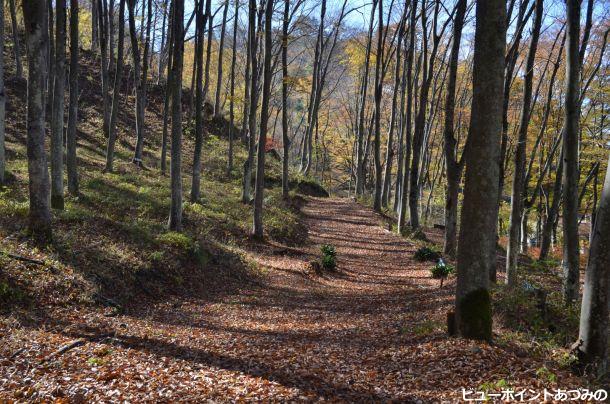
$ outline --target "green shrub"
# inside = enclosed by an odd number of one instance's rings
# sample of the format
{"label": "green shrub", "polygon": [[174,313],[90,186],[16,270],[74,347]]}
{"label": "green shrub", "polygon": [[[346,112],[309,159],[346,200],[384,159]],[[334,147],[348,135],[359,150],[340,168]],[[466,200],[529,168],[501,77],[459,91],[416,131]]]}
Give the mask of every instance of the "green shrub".
{"label": "green shrub", "polygon": [[442,279],[447,278],[450,274],[454,272],[454,268],[452,265],[448,264],[441,260],[439,260],[439,261],[436,265],[431,268],[431,273],[433,278],[438,279]]}
{"label": "green shrub", "polygon": [[322,267],[327,270],[332,271],[336,270],[336,251],[333,245],[322,245],[320,249],[323,255],[322,258]]}
{"label": "green shrub", "polygon": [[421,262],[428,261],[436,261],[440,259],[441,257],[439,252],[428,247],[421,247],[415,252],[414,257],[416,260]]}

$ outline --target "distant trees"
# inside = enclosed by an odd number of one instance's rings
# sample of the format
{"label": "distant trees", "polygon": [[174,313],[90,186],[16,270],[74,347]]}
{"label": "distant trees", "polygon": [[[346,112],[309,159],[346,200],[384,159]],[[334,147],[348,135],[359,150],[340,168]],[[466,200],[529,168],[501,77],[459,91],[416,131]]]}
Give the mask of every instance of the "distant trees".
{"label": "distant trees", "polygon": [[457,332],[463,337],[477,339],[490,340],[492,323],[490,298],[488,288],[490,267],[496,265],[496,224],[498,212],[498,190],[499,167],[496,163],[499,157],[502,128],[502,99],[504,68],[504,58],[506,35],[506,2],[502,0],[491,0],[476,3],[476,24],[473,75],[473,92],[469,141],[466,159],[464,198],[462,210],[462,221],[468,225],[461,226],[458,243],[456,305],[455,318]]}

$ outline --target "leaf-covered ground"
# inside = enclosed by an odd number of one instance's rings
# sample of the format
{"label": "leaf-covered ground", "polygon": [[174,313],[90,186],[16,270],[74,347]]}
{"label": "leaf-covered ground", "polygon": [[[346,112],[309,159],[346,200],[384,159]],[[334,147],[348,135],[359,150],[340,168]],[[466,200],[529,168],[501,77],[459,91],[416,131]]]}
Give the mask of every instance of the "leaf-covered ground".
{"label": "leaf-covered ground", "polygon": [[[300,400],[426,402],[461,399],[461,387],[494,389],[494,386],[531,389],[579,387],[581,381],[549,361],[543,361],[506,343],[486,344],[451,338],[445,334],[445,313],[451,309],[454,284],[450,279],[441,289],[438,281],[430,278],[429,263],[418,263],[412,258],[417,245],[384,229],[381,218],[359,204],[343,199],[308,198],[302,212],[310,234],[304,246],[290,247],[269,243],[255,246],[250,253],[267,274],[259,284],[216,297],[196,298],[175,297],[161,302],[132,302],[125,314],[110,316],[101,307],[48,307],[29,328],[15,323],[0,330],[0,400],[39,401],[58,399],[69,401],[201,401],[207,398],[219,401],[271,401]],[[327,243],[337,247],[338,271],[317,277],[310,269],[310,262],[319,258],[319,246]],[[78,346],[61,353],[52,353],[76,340]]]}

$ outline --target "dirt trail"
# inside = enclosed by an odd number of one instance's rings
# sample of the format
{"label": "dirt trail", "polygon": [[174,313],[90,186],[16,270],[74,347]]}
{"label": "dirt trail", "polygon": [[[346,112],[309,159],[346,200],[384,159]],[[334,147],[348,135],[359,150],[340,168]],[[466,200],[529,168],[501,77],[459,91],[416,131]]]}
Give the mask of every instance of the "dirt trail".
{"label": "dirt trail", "polygon": [[[70,327],[88,328],[98,336],[102,330],[114,330],[111,337],[74,349],[44,368],[16,367],[16,374],[36,380],[40,397],[63,396],[112,401],[129,398],[133,400],[201,401],[204,397],[222,401],[247,400],[299,400],[431,402],[442,399],[455,400],[461,397],[461,387],[477,387],[483,383],[508,378],[518,386],[537,387],[532,374],[539,365],[498,347],[448,338],[444,331],[445,312],[451,308],[454,283],[449,281],[442,289],[429,277],[429,265],[412,261],[415,245],[382,228],[381,217],[353,202],[343,199],[311,199],[302,209],[309,231],[307,244],[282,255],[264,254],[257,258],[269,271],[264,284],[214,302],[197,299],[173,301],[155,305],[139,314],[105,318],[95,313],[67,311],[62,317],[66,327],[59,332],[39,330],[27,337],[34,343],[49,344],[48,350],[70,340]],[[336,274],[318,277],[309,273],[308,262],[319,256],[320,244],[332,244],[337,248],[338,270]],[[6,373],[0,375],[0,390],[7,391]],[[23,388],[23,378],[14,387]]]}

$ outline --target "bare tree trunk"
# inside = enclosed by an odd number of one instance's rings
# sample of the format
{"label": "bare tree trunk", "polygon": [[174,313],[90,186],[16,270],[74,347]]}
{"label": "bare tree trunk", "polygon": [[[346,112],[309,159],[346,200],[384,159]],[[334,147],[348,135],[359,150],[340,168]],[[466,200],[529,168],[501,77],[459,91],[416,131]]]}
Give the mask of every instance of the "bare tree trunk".
{"label": "bare tree trunk", "polygon": [[115,33],[114,18],[114,10],[115,0],[108,0],[108,38],[109,64],[109,68],[115,65],[114,44]]}
{"label": "bare tree trunk", "polygon": [[282,117],[282,138],[283,148],[282,171],[282,196],[286,199],[289,195],[289,174],[288,170],[289,166],[289,154],[290,140],[288,134],[288,82],[288,61],[287,57],[289,21],[290,0],[284,0],[284,9],[282,31]]}
{"label": "bare tree trunk", "polygon": [[172,1],[170,8],[170,14],[168,32],[167,52],[168,56],[167,67],[167,80],[165,88],[164,101],[163,126],[162,137],[161,160],[161,174],[165,176],[167,163],[167,146],[168,132],[169,114],[171,91],[170,89],[171,85],[170,80],[171,82],[172,61],[171,59],[173,55],[173,30],[172,26],[173,20],[173,6],[174,2]]}
{"label": "bare tree trunk", "polygon": [[506,284],[511,287],[515,286],[517,279],[517,275],[519,248],[519,241],[521,236],[526,236],[520,230],[523,218],[523,202],[525,188],[527,185],[525,181],[526,159],[527,139],[531,111],[534,65],[538,42],[542,21],[542,16],[544,8],[543,0],[536,0],[534,23],[533,24],[530,45],[525,69],[523,101],[520,121],[518,142],[516,147],[514,176],[512,190],[510,224],[506,256]]}
{"label": "bare tree trunk", "polygon": [[109,126],[109,133],[107,141],[106,159],[105,172],[113,172],[114,151],[117,135],[117,127],[118,109],[120,102],[120,92],[122,81],[124,66],[123,53],[124,55],[124,16],[125,0],[120,0],[118,22],[118,40],[116,64],[114,80],[113,93],[111,111]]}
{"label": "bare tree trunk", "polygon": [[70,0],[70,59],[69,82],[69,96],[68,121],[66,139],[66,157],[67,179],[68,191],[73,195],[79,195],[79,190],[77,163],[77,137],[78,105],[79,93],[78,86],[79,62],[79,4],[78,0]]}
{"label": "bare tree trunk", "polygon": [[258,100],[258,86],[257,82],[258,74],[257,47],[257,38],[256,19],[257,7],[256,0],[250,0],[249,5],[249,42],[248,50],[251,67],[250,68],[250,96],[248,116],[248,156],[244,164],[243,188],[242,195],[242,202],[246,203],[250,202],[252,193],[251,189],[252,173],[254,160],[256,132],[256,116]]}
{"label": "bare tree trunk", "polygon": [[104,12],[103,0],[98,0],[98,10],[99,36],[98,40],[100,45],[101,59],[101,75],[102,87],[103,109],[103,130],[104,134],[108,139],[109,135],[110,107],[109,109],[109,76],[107,60],[107,31]]}
{"label": "bare tree trunk", "polygon": [[161,44],[159,50],[157,69],[157,84],[159,84],[161,80],[163,73],[163,60],[165,60],[166,38],[166,32],[167,16],[168,12],[167,7],[167,0],[163,0],[161,4],[163,15],[161,34]]}
{"label": "bare tree trunk", "polygon": [[64,209],[63,158],[63,148],[65,101],[64,103],[65,83],[66,33],[66,4],[65,0],[56,0],[56,8],[57,6],[55,34],[56,38],[54,87],[53,92],[52,111],[51,134],[51,204],[52,208],[62,210]]}
{"label": "bare tree trunk", "polygon": [[499,169],[500,140],[502,131],[502,98],[504,74],[504,58],[506,34],[506,0],[489,0],[476,3],[476,22],[473,79],[473,96],[469,139],[466,160],[464,199],[462,210],[462,222],[468,225],[460,226],[460,234],[458,242],[455,328],[462,337],[473,339],[490,340],[492,327],[491,302],[488,289],[490,267],[496,264],[496,226],[498,213]]}
{"label": "bare tree trunk", "polygon": [[182,231],[182,193],[181,160],[182,118],[182,76],[184,47],[183,32],[184,4],[181,0],[174,0],[173,5],[173,18],[172,27],[173,35],[173,53],[171,87],[172,123],[171,160],[170,167],[171,189],[171,195],[170,212],[168,224],[169,229],[175,231]]}
{"label": "bare tree trunk", "polygon": [[[47,47],[47,61],[48,70],[43,74],[46,74],[46,78],[47,94],[46,99],[47,107],[47,111],[52,111],[52,105],[54,100],[53,91],[54,90],[55,64],[56,60],[55,55],[55,45],[54,41],[55,33],[54,34],[55,26],[54,19],[53,0],[47,0],[47,22],[48,41],[46,41]],[[49,113],[52,121],[52,112]],[[54,194],[52,190],[50,194]],[[51,187],[54,185],[51,182]],[[53,206],[53,201],[50,202]]]}
{"label": "bare tree trunk", "polygon": [[272,75],[271,67],[272,49],[272,23],[274,0],[266,0],[265,14],[264,41],[263,87],[262,92],[260,126],[258,147],[254,208],[254,218],[253,235],[258,238],[263,238],[263,222],[262,218],[263,210],[264,182],[267,128],[269,115],[269,104]]}
{"label": "bare tree trunk", "polygon": [[229,118],[230,123],[229,126],[229,147],[228,151],[227,174],[228,179],[232,176],[233,167],[234,141],[235,134],[234,133],[235,121],[234,112],[235,104],[234,100],[235,96],[235,81],[236,67],[237,45],[237,34],[239,11],[240,4],[239,0],[235,0],[234,20],[232,40],[232,56],[231,61],[230,84],[230,95]]}
{"label": "bare tree trunk", "polygon": [[[191,191],[191,202],[198,202],[200,198],[201,166],[201,155],[203,144],[203,108],[204,104],[203,83],[203,72],[204,68],[203,63],[204,32],[208,16],[204,13],[203,0],[198,0],[196,4],[196,48],[195,46],[196,82],[195,129],[195,147],[193,159],[193,169]],[[208,4],[212,1],[208,0]]]}
{"label": "bare tree trunk", "polygon": [[46,17],[45,3],[38,1],[22,1],[26,38],[26,45],[28,61],[27,122],[27,146],[29,190],[29,230],[34,239],[45,245],[51,241],[52,235],[50,205],[50,188],[45,147],[45,116],[43,71],[47,68],[43,54],[46,48],[44,41],[45,37],[44,30]]}
{"label": "bare tree trunk", "polygon": [[381,212],[382,182],[382,168],[380,150],[380,145],[381,141],[380,137],[381,125],[380,127],[381,117],[381,106],[382,84],[381,69],[383,62],[383,0],[378,0],[378,29],[377,52],[375,75],[375,96],[374,147],[375,181],[374,202],[373,209],[378,212]]}
{"label": "bare tree trunk", "polygon": [[588,265],[586,270],[580,320],[578,349],[580,364],[592,366],[598,376],[604,376],[607,371],[608,331],[608,289],[610,281],[610,169],[607,169],[604,185],[599,207],[595,216],[594,229],[591,242]]}
{"label": "bare tree trunk", "polygon": [[217,83],[215,95],[214,110],[214,116],[220,116],[222,107],[220,99],[222,86],[223,70],[223,57],[225,37],[226,25],[229,5],[229,1],[225,0],[221,30],[219,45],[218,56],[217,79]]}
{"label": "bare tree trunk", "polygon": [[15,0],[9,0],[9,6],[11,15],[12,31],[14,46],[13,48],[14,52],[15,63],[16,71],[16,77],[21,78],[23,75],[23,70],[21,58],[20,42],[18,32],[17,15],[16,13]]}
{"label": "bare tree trunk", "polygon": [[580,273],[579,264],[578,200],[579,164],[579,154],[580,83],[579,44],[580,22],[580,0],[567,0],[567,38],[568,42],[566,60],[566,77],[565,116],[563,138],[563,157],[564,161],[563,174],[563,215],[562,220],[563,226],[563,260],[562,264],[564,273],[563,296],[566,303],[571,304],[578,298]]}
{"label": "bare tree trunk", "polygon": [[5,153],[5,124],[6,102],[6,97],[4,81],[4,58],[5,30],[4,0],[0,0],[0,186],[5,185],[6,158]]}
{"label": "bare tree trunk", "polygon": [[458,161],[457,154],[457,142],[454,133],[455,95],[460,44],[466,11],[467,4],[467,0],[459,0],[456,7],[456,15],[453,24],[453,40],[449,64],[449,75],[447,84],[445,106],[445,117],[443,134],[444,138],[444,151],[446,163],[447,189],[445,197],[445,218],[444,253],[454,257],[457,249],[457,230],[459,186],[463,168],[463,158]]}
{"label": "bare tree trunk", "polygon": [[98,12],[99,14],[98,3],[102,0],[91,0],[91,6],[90,4],[91,12],[91,51],[96,53],[99,39],[99,19]]}
{"label": "bare tree trunk", "polygon": [[371,50],[376,6],[379,0],[373,0],[371,8],[371,12],[367,40],[367,44],[365,56],[365,62],[360,91],[359,96],[359,105],[357,129],[357,155],[356,178],[356,195],[359,196],[363,195],[365,187],[365,157],[366,151],[364,145],[365,130],[364,126],[367,94],[368,90],[368,81],[370,65],[370,54]]}
{"label": "bare tree trunk", "polygon": [[414,91],[413,84],[413,65],[415,46],[415,30],[416,18],[417,0],[412,0],[409,29],[409,42],[407,56],[407,68],[405,73],[407,82],[407,102],[405,116],[406,116],[405,135],[405,145],[404,168],[402,181],[401,200],[399,209],[398,228],[398,234],[404,234],[406,230],[406,219],[409,193],[408,188],[410,181],[410,177],[411,140],[413,95]]}

